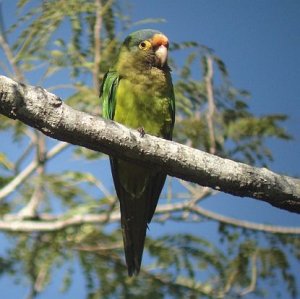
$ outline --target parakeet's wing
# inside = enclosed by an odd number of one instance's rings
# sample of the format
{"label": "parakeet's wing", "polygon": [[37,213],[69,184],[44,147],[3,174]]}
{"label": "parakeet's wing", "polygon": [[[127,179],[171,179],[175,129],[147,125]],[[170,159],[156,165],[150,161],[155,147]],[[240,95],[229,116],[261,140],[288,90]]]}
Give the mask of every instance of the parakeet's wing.
{"label": "parakeet's wing", "polygon": [[[102,117],[113,120],[115,112],[116,104],[116,95],[118,86],[120,79],[119,74],[113,70],[109,70],[105,75],[103,79],[102,84],[100,88],[100,97],[102,104]],[[112,174],[118,198],[120,199],[120,185],[117,166],[117,159],[110,157],[110,161]],[[122,210],[122,205],[121,208]]]}
{"label": "parakeet's wing", "polygon": [[102,106],[103,117],[113,120],[115,111],[116,101],[116,91],[120,80],[119,76],[117,72],[111,70],[106,73],[103,80],[100,90],[100,98],[102,99],[103,107]]}
{"label": "parakeet's wing", "polygon": [[[115,112],[116,104],[116,95],[118,86],[120,79],[119,74],[113,70],[109,70],[104,76],[102,84],[100,88],[100,98],[102,102],[102,117],[113,120]],[[118,198],[122,200],[120,189],[120,182],[118,172],[117,164],[117,159],[110,157],[110,161],[112,174],[116,191]],[[122,210],[122,204],[121,207]]]}

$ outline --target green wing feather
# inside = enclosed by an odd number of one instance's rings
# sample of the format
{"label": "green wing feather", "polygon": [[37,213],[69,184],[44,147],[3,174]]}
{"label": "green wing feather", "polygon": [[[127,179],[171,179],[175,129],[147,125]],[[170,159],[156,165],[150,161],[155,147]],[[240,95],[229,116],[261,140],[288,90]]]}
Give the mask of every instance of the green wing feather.
{"label": "green wing feather", "polygon": [[102,106],[103,117],[113,120],[114,118],[115,109],[116,103],[116,92],[119,82],[119,76],[117,72],[115,71],[110,71],[105,74],[100,90],[100,98],[102,99],[102,103],[103,107]]}

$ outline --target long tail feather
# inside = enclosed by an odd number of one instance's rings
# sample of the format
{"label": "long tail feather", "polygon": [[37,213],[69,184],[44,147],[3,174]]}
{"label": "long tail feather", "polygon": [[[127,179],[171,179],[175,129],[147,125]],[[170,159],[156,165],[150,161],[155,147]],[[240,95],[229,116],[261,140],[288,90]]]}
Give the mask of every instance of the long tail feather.
{"label": "long tail feather", "polygon": [[136,275],[139,273],[141,264],[147,227],[147,224],[150,222],[156,207],[160,193],[165,181],[166,175],[158,172],[152,169],[144,168],[140,166],[117,159],[111,158],[111,165],[113,177],[118,197],[120,202],[121,216],[121,222],[124,246],[126,262],[129,276]]}
{"label": "long tail feather", "polygon": [[124,225],[122,222],[122,229],[124,246],[126,262],[128,270],[128,275],[130,276],[134,275],[138,275],[141,265],[143,252],[147,226],[143,227],[137,228],[135,224],[128,222],[124,221]]}

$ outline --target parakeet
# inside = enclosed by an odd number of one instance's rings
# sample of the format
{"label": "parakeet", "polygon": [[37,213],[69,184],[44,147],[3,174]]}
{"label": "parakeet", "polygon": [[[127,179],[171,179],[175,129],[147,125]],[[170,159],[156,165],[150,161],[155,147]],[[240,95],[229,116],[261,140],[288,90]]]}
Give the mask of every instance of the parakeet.
{"label": "parakeet", "polygon": [[[104,77],[100,90],[100,97],[103,102],[103,117],[116,121],[134,129],[138,129],[145,133],[171,140],[175,119],[175,101],[170,69],[167,62],[169,43],[168,38],[161,32],[150,29],[135,31],[127,36],[121,47],[117,61]],[[129,276],[137,275],[140,269],[147,227],[153,217],[161,191],[164,185],[166,174],[152,165],[143,166],[117,158],[110,157],[111,170],[117,195],[120,203],[121,217],[121,222],[126,262]]]}

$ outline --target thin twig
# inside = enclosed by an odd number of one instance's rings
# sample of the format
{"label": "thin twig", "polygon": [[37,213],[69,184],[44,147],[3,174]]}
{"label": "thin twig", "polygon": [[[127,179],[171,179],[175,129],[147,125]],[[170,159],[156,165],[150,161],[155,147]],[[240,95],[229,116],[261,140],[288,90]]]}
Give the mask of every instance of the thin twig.
{"label": "thin twig", "polygon": [[0,67],[7,76],[11,77],[15,76],[13,74],[6,65],[3,61],[0,61]]}
{"label": "thin twig", "polygon": [[16,161],[14,165],[14,173],[17,174],[19,173],[19,170],[20,166],[24,160],[31,152],[34,147],[34,143],[31,141],[25,149],[23,153],[21,155]]}
{"label": "thin twig", "polygon": [[252,230],[267,232],[271,233],[286,234],[300,234],[300,227],[290,227],[273,225],[261,224],[253,222],[242,220],[237,219],[235,218],[222,215],[215,212],[210,211],[203,208],[198,205],[199,206],[195,206],[191,207],[191,210],[195,213],[206,217],[220,222],[222,223],[231,225],[237,227],[244,228]]}
{"label": "thin twig", "polygon": [[95,185],[104,195],[105,197],[109,199],[110,198],[114,198],[114,197],[105,186],[101,181],[93,177],[88,180]]}
{"label": "thin twig", "polygon": [[123,242],[116,242],[116,243],[108,245],[105,245],[101,244],[93,246],[85,245],[77,246],[73,247],[75,250],[91,252],[106,251],[108,250],[121,249],[123,248]]}
{"label": "thin twig", "polygon": [[26,206],[21,209],[18,214],[21,217],[25,218],[27,217],[31,218],[37,216],[37,210],[40,203],[44,197],[44,189],[43,178],[45,174],[46,152],[45,136],[39,132],[35,130],[36,136],[36,155],[35,160],[38,165],[36,170],[37,174],[37,180],[35,181],[35,185],[33,193],[29,201]]}
{"label": "thin twig", "polygon": [[244,296],[254,291],[256,287],[257,279],[257,252],[256,252],[252,255],[251,260],[251,281],[249,286],[247,287],[242,291],[241,291],[239,295],[242,296]]}
{"label": "thin twig", "polygon": [[[25,82],[25,78],[16,61],[15,56],[6,39],[4,33],[4,27],[3,29],[4,24],[3,23],[2,11],[0,8],[0,15],[1,21],[0,40],[0,45],[2,48],[6,57],[10,64],[15,74],[16,79],[21,82]],[[0,2],[0,7],[1,9],[1,4]]]}
{"label": "thin twig", "polygon": [[[39,214],[38,221],[21,219],[16,215],[8,214],[3,216],[3,220],[0,220],[0,230],[9,231],[29,232],[38,231],[56,231],[64,229],[69,226],[80,225],[91,223],[95,223],[102,224],[107,222],[112,223],[120,220],[120,215],[119,211],[114,211],[110,213],[108,222],[107,213],[99,214],[91,214],[75,215],[68,218],[65,214],[59,215]],[[156,210],[155,215],[163,215],[171,213],[189,211],[198,215],[230,225],[242,228],[250,229],[250,230],[281,234],[300,234],[300,227],[290,227],[262,224],[256,223],[237,219],[218,214],[219,213],[212,212],[198,206],[191,206],[189,201],[179,203],[159,205]],[[154,223],[156,221],[156,217],[153,220]]]}
{"label": "thin twig", "polygon": [[213,82],[213,61],[211,57],[210,56],[206,56],[207,66],[207,71],[206,75],[204,79],[206,88],[207,99],[208,103],[208,109],[207,114],[206,114],[208,127],[209,135],[210,142],[209,151],[212,155],[216,153],[216,142],[214,125],[215,103],[214,98],[213,85],[212,80]]}
{"label": "thin twig", "polygon": [[95,0],[96,20],[95,19],[94,32],[94,60],[93,81],[93,85],[96,92],[97,93],[99,93],[100,86],[99,77],[100,68],[101,54],[101,38],[102,18],[102,5],[101,0]]}

